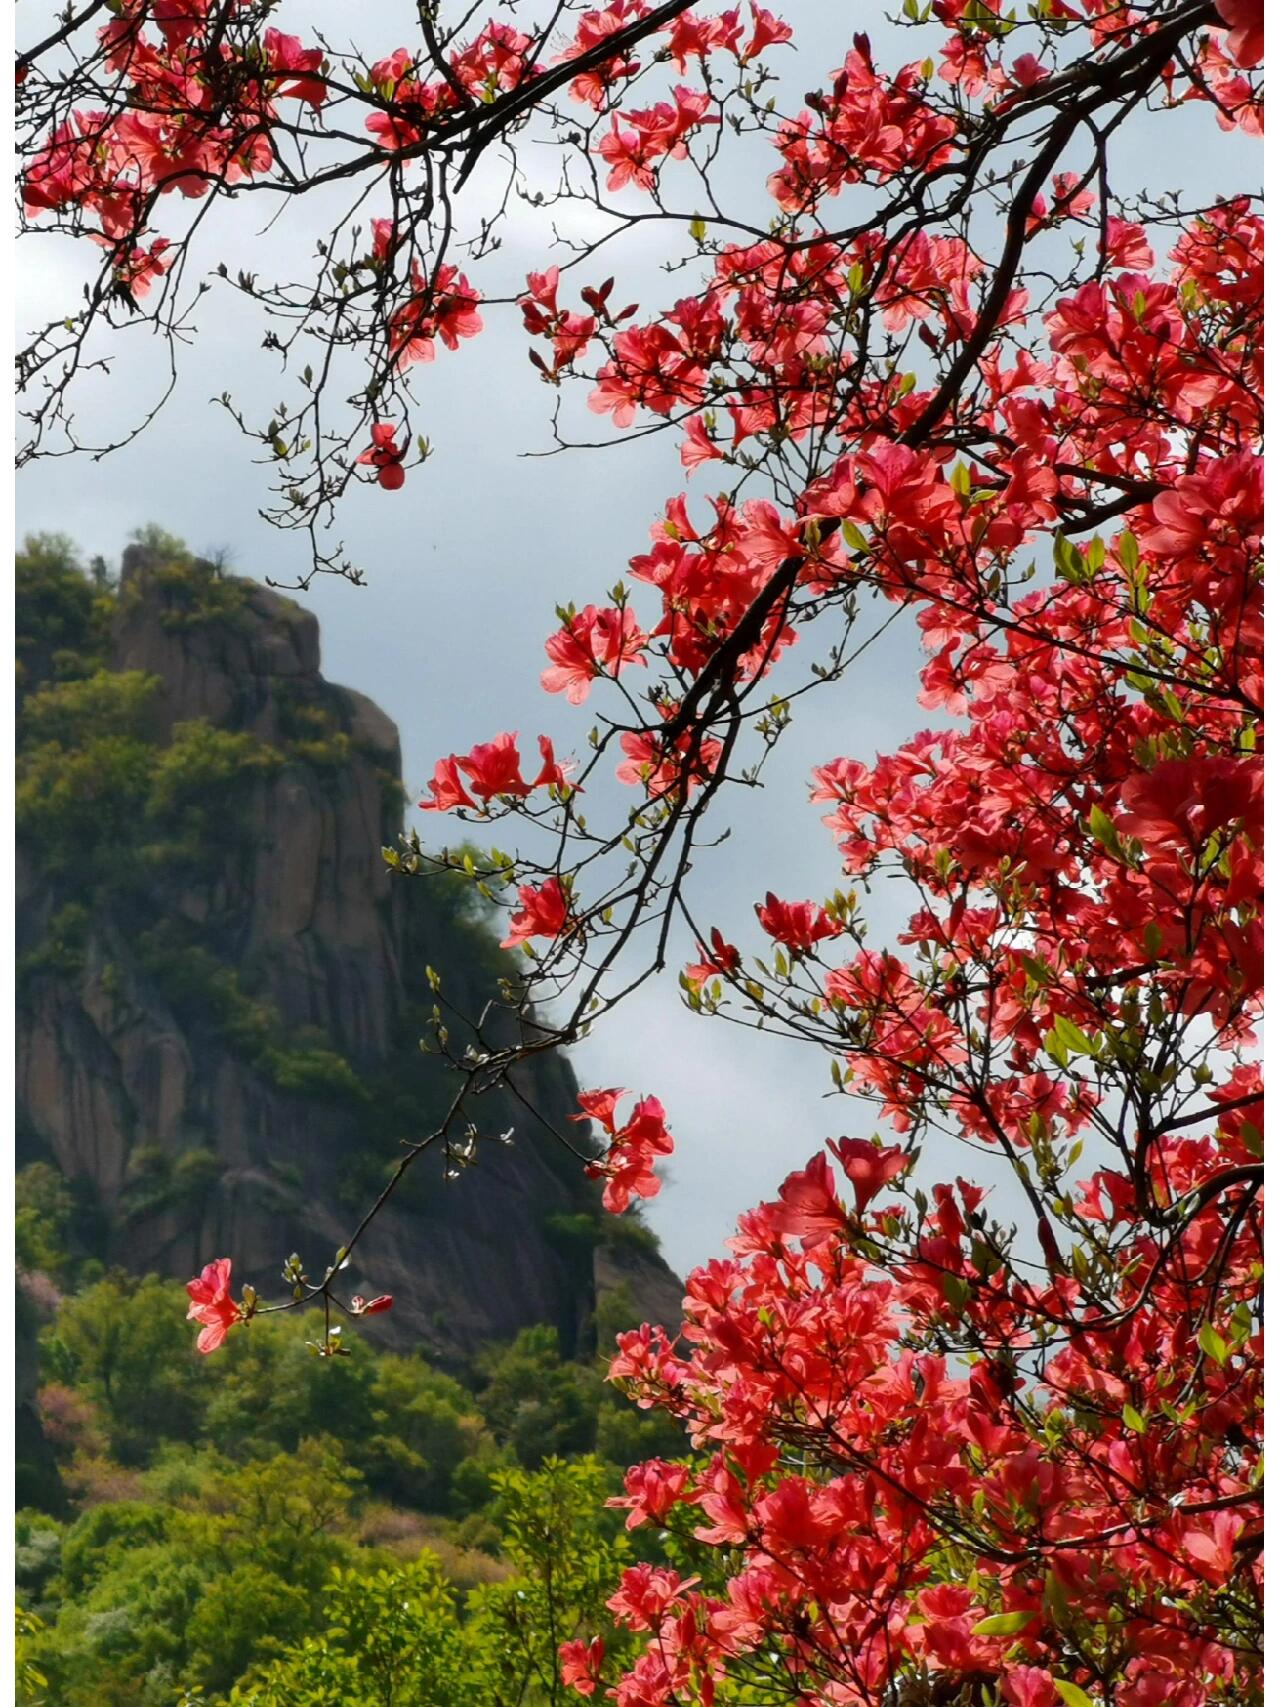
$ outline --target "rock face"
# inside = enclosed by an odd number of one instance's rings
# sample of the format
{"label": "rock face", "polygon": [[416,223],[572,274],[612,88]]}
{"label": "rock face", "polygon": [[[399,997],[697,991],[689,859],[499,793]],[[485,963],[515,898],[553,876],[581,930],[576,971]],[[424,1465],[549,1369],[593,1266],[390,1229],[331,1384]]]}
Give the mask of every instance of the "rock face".
{"label": "rock face", "polygon": [[[279,1297],[281,1262],[295,1249],[316,1277],[371,1203],[405,1141],[433,1128],[457,1081],[416,1047],[431,1000],[423,969],[432,963],[464,1012],[478,1009],[503,962],[490,933],[430,880],[388,877],[379,850],[398,836],[403,806],[397,729],[373,703],[322,678],[316,619],[266,587],[188,563],[180,571],[134,546],[109,609],[100,660],[114,677],[139,672],[143,751],[155,771],[138,808],[86,866],[56,861],[20,821],[18,1083],[20,1159],[49,1158],[96,1197],[103,1261],[186,1279],[211,1257],[232,1254],[237,1276]],[[394,1293],[395,1311],[375,1319],[384,1340],[455,1357],[534,1322],[554,1322],[568,1351],[590,1342],[598,1289],[626,1287],[643,1313],[673,1319],[680,1288],[641,1233],[606,1227],[578,1163],[505,1091],[479,1105],[482,1132],[514,1131],[512,1145],[482,1144],[479,1165],[446,1183],[442,1162],[429,1152],[359,1245],[350,1289]],[[565,1132],[577,1091],[567,1062],[549,1054],[527,1064],[522,1092],[552,1125]]]}

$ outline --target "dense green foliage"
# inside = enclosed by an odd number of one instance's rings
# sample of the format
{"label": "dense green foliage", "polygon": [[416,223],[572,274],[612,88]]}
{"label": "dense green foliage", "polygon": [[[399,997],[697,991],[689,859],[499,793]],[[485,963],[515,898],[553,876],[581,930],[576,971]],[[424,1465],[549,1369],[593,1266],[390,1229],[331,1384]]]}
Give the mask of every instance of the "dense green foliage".
{"label": "dense green foliage", "polygon": [[93,672],[105,662],[108,628],[114,597],[104,565],[97,561],[90,576],[81,569],[75,545],[64,536],[45,534],[29,537],[15,559],[15,596],[17,681],[20,697],[45,682],[79,679]]}
{"label": "dense green foliage", "polygon": [[[538,1702],[551,1698],[553,1648],[599,1617],[630,1544],[602,1501],[619,1486],[622,1465],[683,1446],[668,1422],[632,1411],[602,1381],[602,1367],[563,1361],[552,1329],[531,1329],[453,1373],[361,1343],[345,1358],[319,1358],[306,1346],[317,1325],[295,1316],[257,1319],[211,1360],[195,1356],[180,1284],[111,1272],[61,1299],[40,1335],[39,1413],[67,1498],[57,1513],[29,1506],[18,1514],[17,1575],[21,1607],[39,1620],[23,1637],[24,1658],[45,1680],[23,1698],[53,1707],[172,1707],[180,1692],[257,1707],[312,1703]],[[48,1259],[47,1275],[69,1275],[75,1266],[56,1240],[75,1207],[50,1169],[27,1169],[20,1186],[20,1248],[25,1262]]]}
{"label": "dense green foliage", "polygon": [[552,1458],[538,1473],[504,1472],[493,1478],[501,1517],[507,1567],[502,1579],[478,1584],[461,1599],[430,1552],[413,1562],[375,1570],[336,1569],[325,1591],[326,1632],[296,1644],[231,1693],[233,1707],[326,1707],[337,1701],[353,1707],[451,1707],[464,1703],[506,1705],[564,1699],[557,1659],[560,1644],[600,1620],[621,1568],[631,1557],[626,1537],[603,1521],[602,1502],[610,1486],[599,1465],[589,1460],[571,1464]]}
{"label": "dense green foliage", "polygon": [[[111,668],[111,624],[129,599],[99,561],[91,577],[83,572],[73,547],[59,536],[36,536],[16,556],[16,655],[19,695],[16,827],[24,849],[41,875],[65,893],[123,905],[153,895],[156,881],[172,870],[188,882],[228,851],[243,819],[233,808],[255,782],[301,754],[198,719],[163,728],[160,680],[144,672]],[[244,599],[244,587],[152,528],[137,537],[168,557],[153,570],[165,626],[233,620]]]}

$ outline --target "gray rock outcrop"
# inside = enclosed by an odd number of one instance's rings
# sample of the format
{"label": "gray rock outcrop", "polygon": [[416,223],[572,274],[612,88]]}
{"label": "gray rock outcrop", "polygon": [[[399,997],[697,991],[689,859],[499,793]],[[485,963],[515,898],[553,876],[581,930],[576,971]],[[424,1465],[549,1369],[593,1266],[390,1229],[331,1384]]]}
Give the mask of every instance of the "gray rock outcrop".
{"label": "gray rock outcrop", "polygon": [[[423,966],[438,965],[454,1001],[478,1008],[493,980],[495,949],[478,924],[461,925],[426,880],[389,878],[379,851],[398,836],[403,802],[397,729],[369,699],[323,680],[316,618],[257,583],[216,578],[214,609],[191,609],[191,588],[131,547],[110,620],[108,668],[156,677],[152,737],[161,748],[194,720],[252,739],[254,760],[193,859],[162,861],[133,883],[127,906],[84,879],[86,916],[71,963],[42,962],[40,953],[76,880],[50,877],[30,849],[19,849],[19,955],[37,968],[23,981],[18,1008],[17,1066],[20,1156],[52,1158],[69,1178],[90,1181],[101,1206],[105,1261],[185,1279],[213,1256],[232,1255],[236,1276],[279,1298],[281,1262],[296,1249],[314,1277],[346,1240],[405,1141],[431,1128],[454,1084],[444,1065],[416,1048],[431,1001]],[[651,1317],[674,1318],[681,1290],[657,1254],[630,1245],[613,1250],[580,1166],[510,1094],[494,1092],[476,1114],[484,1132],[514,1131],[512,1145],[482,1144],[479,1166],[446,1183],[441,1162],[429,1153],[360,1245],[350,1289],[394,1293],[395,1310],[376,1319],[380,1338],[455,1356],[535,1322],[556,1323],[567,1351],[589,1337],[598,1288],[625,1284]],[[524,1093],[551,1125],[567,1132],[577,1088],[565,1059],[548,1053],[526,1064]]]}

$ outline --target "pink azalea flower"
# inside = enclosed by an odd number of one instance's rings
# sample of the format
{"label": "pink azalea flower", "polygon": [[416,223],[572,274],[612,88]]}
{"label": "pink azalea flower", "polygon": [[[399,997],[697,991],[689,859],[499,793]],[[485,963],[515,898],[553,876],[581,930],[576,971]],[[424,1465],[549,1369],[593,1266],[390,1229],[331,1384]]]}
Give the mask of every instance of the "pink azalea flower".
{"label": "pink azalea flower", "polygon": [[512,947],[536,937],[558,937],[564,929],[568,915],[568,908],[563,887],[557,877],[547,879],[540,887],[522,886],[519,891],[520,906],[513,915],[510,933],[500,946]]}
{"label": "pink azalea flower", "polygon": [[892,1180],[900,1175],[909,1164],[909,1156],[900,1146],[880,1147],[868,1140],[843,1137],[837,1140],[828,1140],[828,1148],[837,1159],[853,1186],[858,1213],[862,1213],[870,1201]]}
{"label": "pink azalea flower", "polygon": [[371,443],[357,459],[357,464],[376,466],[378,483],[385,489],[396,490],[403,486],[406,476],[401,462],[408,449],[408,439],[402,447],[396,444],[396,429],[394,423],[378,422],[371,427]]}
{"label": "pink azalea flower", "polygon": [[200,1322],[203,1326],[196,1343],[197,1350],[205,1356],[221,1346],[231,1325],[240,1319],[240,1309],[230,1297],[231,1258],[224,1257],[206,1265],[199,1276],[187,1282],[186,1289],[191,1300],[186,1319]]}
{"label": "pink azalea flower", "polygon": [[474,807],[476,803],[467,793],[458,772],[458,761],[454,755],[437,761],[433,778],[429,784],[431,799],[419,802],[421,809],[428,811],[446,811],[461,807]]}

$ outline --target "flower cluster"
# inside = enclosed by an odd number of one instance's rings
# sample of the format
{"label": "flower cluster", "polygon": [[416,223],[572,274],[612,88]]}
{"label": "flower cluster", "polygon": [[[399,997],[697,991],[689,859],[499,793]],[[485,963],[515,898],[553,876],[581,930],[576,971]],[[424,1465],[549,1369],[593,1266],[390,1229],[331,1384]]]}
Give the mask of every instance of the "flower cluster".
{"label": "flower cluster", "polygon": [[604,1179],[603,1203],[612,1214],[625,1211],[635,1199],[656,1196],[660,1185],[654,1170],[656,1163],[674,1149],[663,1106],[653,1095],[638,1099],[625,1123],[618,1125],[617,1104],[625,1092],[615,1089],[579,1093],[580,1113],[571,1117],[577,1121],[594,1121],[602,1127],[608,1141],[605,1156],[587,1166],[588,1177]]}
{"label": "flower cluster", "polygon": [[523,799],[538,789],[567,789],[570,767],[556,759],[552,742],[545,735],[537,738],[542,765],[531,781],[521,775],[521,762],[515,732],[506,732],[474,747],[467,756],[453,754],[437,762],[429,788],[430,798],[420,802],[421,810],[446,811],[461,807],[475,809],[495,801]]}
{"label": "flower cluster", "polygon": [[[522,816],[554,851],[502,867],[515,892],[507,943],[532,957],[535,985],[574,1007],[568,1037],[616,998],[611,976],[648,930],[659,970],[689,921],[689,1005],[807,1041],[831,1074],[837,1135],[741,1220],[725,1255],[691,1274],[680,1333],[647,1325],[620,1337],[614,1378],[688,1431],[688,1455],[634,1466],[619,1500],[629,1528],[660,1527],[662,1551],[624,1575],[609,1608],[639,1645],[583,1635],[563,1651],[565,1686],[628,1707],[706,1707],[763,1694],[828,1707],[950,1700],[1016,1707],[1217,1707],[1259,1700],[1262,1085],[1256,1057],[1262,986],[1261,220],[1244,196],[1196,210],[1118,196],[1106,143],[1131,108],[1208,103],[1220,126],[1259,129],[1259,0],[1195,7],[1049,3],[1027,21],[1002,5],[933,0],[944,38],[933,59],[884,69],[862,35],[795,112],[779,111],[756,58],[790,33],[760,8],[662,15],[659,58],[641,48],[644,0],[574,14],[568,44],[494,24],[438,62],[402,50],[373,67],[366,129],[397,170],[472,102],[502,112],[544,51],[586,116],[573,147],[596,200],[648,220],[678,171],[694,184],[744,126],[769,155],[773,220],[735,223],[707,200],[676,301],[613,309],[614,280],[586,286],[570,309],[558,268],[531,272],[518,299],[538,373],[559,389],[582,377],[589,410],[622,431],[675,430],[689,496],[671,497],[625,580],[594,604],[560,610],[541,685],[595,714],[579,788],[544,736],[530,777],[510,732],[439,761],[423,808]],[[915,619],[927,726],[886,751],[837,754],[813,775],[845,886],[826,897],[783,899],[763,879],[742,931],[695,924],[685,876],[717,835],[712,808],[749,786],[809,690],[853,672],[869,625]],[[56,134],[25,188],[30,208],[92,212],[129,289],[143,290],[167,265],[127,199],[145,172],[154,193],[204,194],[206,164],[185,127],[80,116]],[[428,267],[400,208],[357,270],[379,300],[378,351],[393,372],[479,331],[479,294],[443,250]],[[575,1114],[604,1137],[588,1168],[613,1213],[653,1196],[673,1141],[660,1101],[597,1089]],[[272,169],[270,104],[325,102],[324,66],[282,37],[242,83],[257,123],[217,145],[225,184]],[[206,1351],[246,1312],[229,1298],[229,1263],[190,1283]],[[585,789],[612,757],[630,794],[616,835],[586,822]],[[200,8],[159,28],[157,85],[206,38]],[[359,461],[394,489],[406,448],[381,419]],[[888,942],[874,938],[862,894],[881,879],[905,899]],[[976,1156],[1004,1190],[947,1177],[946,1145]]]}

